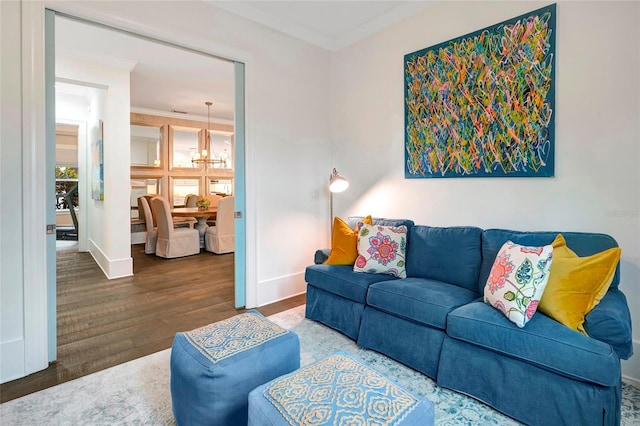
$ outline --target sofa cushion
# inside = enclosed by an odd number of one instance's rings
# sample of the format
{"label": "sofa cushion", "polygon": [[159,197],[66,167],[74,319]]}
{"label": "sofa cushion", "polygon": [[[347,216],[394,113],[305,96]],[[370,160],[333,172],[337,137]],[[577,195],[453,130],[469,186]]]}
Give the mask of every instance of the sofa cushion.
{"label": "sofa cushion", "polygon": [[446,328],[447,314],[457,307],[475,300],[477,296],[474,292],[454,285],[435,280],[419,278],[408,278],[406,279],[375,283],[370,286],[367,298],[367,304],[382,311],[429,326],[442,329]]}
{"label": "sofa cushion", "polygon": [[509,321],[498,311],[483,303],[475,302],[455,309],[449,314],[446,331],[449,336],[532,364],[567,377],[604,386],[614,386],[619,382],[620,368],[619,359],[610,345],[583,335],[564,326],[542,314],[535,315],[525,328],[519,328]]}
{"label": "sofa cushion", "polygon": [[381,274],[361,274],[353,272],[352,266],[334,265],[314,265],[306,267],[305,278],[306,282],[316,287],[336,295],[364,304],[366,300],[366,296],[369,286],[373,283],[386,280],[395,280],[393,276]]}
{"label": "sofa cushion", "polygon": [[426,278],[450,283],[474,291],[479,295],[483,292],[478,290],[477,283],[481,260],[481,239],[482,229],[473,227],[434,227],[417,225],[411,228],[409,232],[410,247],[407,252],[407,276],[412,277]]}
{"label": "sofa cushion", "polygon": [[[482,261],[478,283],[478,291],[482,293],[494,261],[498,252],[504,243],[509,240],[517,244],[528,246],[540,246],[551,244],[560,232],[526,232],[498,229],[490,229],[482,231]],[[561,232],[566,240],[567,246],[579,256],[583,257],[592,255],[610,248],[618,246],[617,242],[610,236],[605,234],[572,232]],[[609,288],[617,288],[619,283],[619,264],[618,264],[613,280]]]}

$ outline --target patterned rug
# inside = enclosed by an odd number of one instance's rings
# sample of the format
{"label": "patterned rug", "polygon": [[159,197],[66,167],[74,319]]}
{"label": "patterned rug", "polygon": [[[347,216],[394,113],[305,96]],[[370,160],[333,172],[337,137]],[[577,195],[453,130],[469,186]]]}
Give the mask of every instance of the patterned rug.
{"label": "patterned rug", "polygon": [[[0,405],[0,425],[174,425],[169,388],[169,368],[170,350],[166,350],[41,391]],[[430,379],[380,354],[358,348],[352,340],[322,325],[305,319],[303,306],[269,317],[275,322],[298,333],[301,343],[301,366],[321,359],[338,351],[348,352],[363,360],[371,367],[414,392],[434,402],[436,408],[435,417],[437,425],[514,425],[518,423],[475,400],[455,392],[440,388]],[[640,425],[640,387],[623,382],[622,425]]]}

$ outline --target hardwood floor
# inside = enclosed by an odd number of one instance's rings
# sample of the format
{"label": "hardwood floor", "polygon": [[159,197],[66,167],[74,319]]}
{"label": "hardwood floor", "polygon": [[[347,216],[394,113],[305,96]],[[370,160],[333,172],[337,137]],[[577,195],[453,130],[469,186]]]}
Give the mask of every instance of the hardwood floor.
{"label": "hardwood floor", "polygon": [[[23,378],[0,385],[0,402],[4,402],[165,349],[169,348],[176,332],[190,330],[246,311],[234,308],[233,254],[217,255],[204,251],[200,255],[174,259],[166,259],[144,254],[144,245],[133,245],[134,276],[112,280],[108,280],[88,253],[78,253],[74,247],[58,250],[57,268],[58,360],[44,370]],[[266,316],[304,304],[306,295],[302,295],[256,309]]]}

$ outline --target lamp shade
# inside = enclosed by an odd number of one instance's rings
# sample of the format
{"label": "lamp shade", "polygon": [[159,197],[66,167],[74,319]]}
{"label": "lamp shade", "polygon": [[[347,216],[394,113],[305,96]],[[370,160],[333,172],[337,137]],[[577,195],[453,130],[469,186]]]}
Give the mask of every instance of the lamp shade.
{"label": "lamp shade", "polygon": [[349,187],[349,182],[344,178],[340,176],[335,168],[334,168],[329,181],[329,188],[330,192],[335,193],[343,192],[345,190]]}

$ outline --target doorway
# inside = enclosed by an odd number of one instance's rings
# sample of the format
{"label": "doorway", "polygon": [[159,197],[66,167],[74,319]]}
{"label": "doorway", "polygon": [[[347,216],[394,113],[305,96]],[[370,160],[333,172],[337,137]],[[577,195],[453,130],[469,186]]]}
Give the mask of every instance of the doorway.
{"label": "doorway", "polygon": [[[52,22],[47,21],[47,25],[54,25],[56,35],[55,58],[57,62],[60,58],[58,51],[68,55],[71,51],[76,62],[83,59],[82,55],[78,56],[68,45],[64,45],[65,37],[64,28],[75,27],[72,38],[75,41],[89,41],[88,33],[98,30],[103,33],[109,33],[110,37],[106,45],[111,46],[117,45],[112,38],[127,39],[129,46],[136,41],[159,46],[166,52],[170,50],[181,51],[183,55],[188,55],[211,61],[223,62],[231,69],[232,82],[228,90],[229,96],[219,98],[220,107],[224,107],[225,103],[230,103],[231,119],[226,119],[234,124],[234,132],[233,136],[234,146],[233,152],[234,176],[231,184],[226,186],[232,188],[236,201],[236,210],[243,218],[244,204],[244,80],[244,65],[238,62],[234,62],[216,57],[209,54],[188,49],[182,48],[173,44],[138,36],[132,33],[115,29],[99,24],[79,19],[66,15],[56,15]],[[245,247],[242,243],[236,245],[235,264],[235,307],[244,307],[245,281]],[[137,108],[139,114],[153,115],[149,113],[160,111],[149,98],[153,98],[155,102],[159,102],[157,94],[161,92],[168,92],[166,83],[171,73],[176,73],[175,66],[170,66],[168,71],[156,81],[156,90],[144,89],[151,94]],[[192,112],[181,106],[182,98],[189,97],[184,93],[190,93],[184,84],[180,92],[173,96],[181,102],[176,101],[176,107],[172,107],[170,112],[162,111],[166,117],[179,114],[183,117],[188,115],[187,119],[197,118],[201,111]],[[131,101],[127,107],[134,103],[134,99],[139,93],[134,81],[135,67],[138,66],[144,70],[145,58],[141,58],[133,67],[131,75]],[[94,50],[86,55],[85,62],[96,62],[96,59],[105,59],[100,57],[101,49],[94,39],[90,46]],[[199,81],[197,90],[205,100],[218,97],[212,92],[206,93],[204,81]],[[236,221],[236,241],[244,239],[244,221]],[[146,168],[146,172],[153,177],[158,177],[158,171],[154,165]],[[165,176],[164,181],[159,186],[163,184],[166,191],[170,193],[171,179]],[[118,62],[117,58],[112,51],[102,56],[109,57],[112,62]],[[86,217],[92,217],[91,206],[93,201],[88,201]],[[50,276],[48,280],[50,290],[52,285],[55,293],[55,273],[52,281]],[[185,81],[195,80],[183,72],[182,77]],[[174,62],[170,61],[164,56],[164,64],[180,63],[180,60]],[[91,222],[85,227],[85,231],[97,225]],[[62,80],[66,79],[75,80],[69,76],[62,76]],[[84,27],[84,32],[78,33],[78,27]],[[206,78],[210,79],[217,74],[212,73]],[[126,168],[129,174],[130,164],[126,164]],[[108,143],[108,135],[105,135],[105,144]],[[217,118],[218,122],[226,120],[223,118]],[[82,223],[79,228],[80,234],[83,229]],[[105,199],[104,204],[111,202],[111,200]],[[131,63],[132,57],[125,58]],[[188,171],[178,171],[187,175]],[[91,242],[91,234],[86,237]],[[212,179],[205,182],[212,182],[218,179]],[[131,180],[131,173],[126,176]],[[132,206],[127,202],[127,209]],[[146,48],[143,53],[148,54]],[[147,82],[154,80],[147,78]],[[86,182],[87,188],[90,183]],[[52,255],[49,250],[48,256]],[[50,335],[50,345],[52,340]]]}

